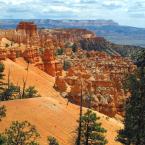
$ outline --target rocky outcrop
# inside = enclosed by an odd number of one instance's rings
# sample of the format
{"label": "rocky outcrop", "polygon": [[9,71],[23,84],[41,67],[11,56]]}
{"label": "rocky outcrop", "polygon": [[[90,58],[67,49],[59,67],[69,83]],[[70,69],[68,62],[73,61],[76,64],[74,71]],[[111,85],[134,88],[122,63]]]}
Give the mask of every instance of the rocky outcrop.
{"label": "rocky outcrop", "polygon": [[[126,97],[124,92],[122,83],[126,74],[131,73],[133,72],[136,67],[130,59],[121,57],[122,56],[115,55],[111,56],[104,52],[94,51],[89,51],[89,52],[81,50],[77,50],[79,51],[76,54],[76,59],[71,59],[71,64],[72,62],[71,68],[68,69],[65,76],[61,77],[61,81],[63,78],[63,83],[66,84],[67,88],[66,97],[72,102],[78,104],[80,104],[80,100],[81,94],[82,92],[83,98],[83,106],[89,107],[90,103],[94,109],[112,117],[116,115],[117,114],[123,115],[123,102],[125,101]],[[82,88],[81,85],[81,81],[82,83]]]}
{"label": "rocky outcrop", "polygon": [[116,50],[111,47],[112,45],[112,43],[108,41],[104,38],[102,37],[97,37],[97,36],[93,38],[87,38],[80,40],[80,44],[82,49],[90,51],[91,50],[103,51],[111,55],[120,55]]}
{"label": "rocky outcrop", "polygon": [[44,65],[44,71],[52,76],[56,76],[56,69],[55,65],[56,63],[54,58],[54,54],[52,49],[45,49],[45,50],[42,56],[42,60]]}
{"label": "rocky outcrop", "polygon": [[29,48],[27,49],[23,52],[23,56],[26,61],[30,63],[34,63],[39,62],[39,54],[37,49]]}
{"label": "rocky outcrop", "polygon": [[8,53],[7,57],[13,61],[17,60],[16,59],[16,51],[14,50],[10,50]]}
{"label": "rocky outcrop", "polygon": [[7,56],[6,50],[2,49],[0,49],[0,60],[4,60],[8,57]]}
{"label": "rocky outcrop", "polygon": [[55,87],[54,85],[55,89],[56,89],[61,92],[65,92],[67,89],[66,83],[63,78],[59,77],[56,77],[55,83]]}
{"label": "rocky outcrop", "polygon": [[20,22],[17,26],[16,31],[20,33],[28,35],[29,37],[33,36],[37,34],[37,25],[36,25],[32,22]]}

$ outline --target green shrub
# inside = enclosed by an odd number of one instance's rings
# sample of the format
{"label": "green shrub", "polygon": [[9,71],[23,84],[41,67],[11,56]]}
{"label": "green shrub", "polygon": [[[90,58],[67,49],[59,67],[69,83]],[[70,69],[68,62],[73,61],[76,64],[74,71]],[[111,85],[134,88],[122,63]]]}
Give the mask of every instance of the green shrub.
{"label": "green shrub", "polygon": [[71,65],[70,61],[65,60],[64,63],[63,68],[66,72],[71,66]]}
{"label": "green shrub", "polygon": [[54,137],[50,136],[48,138],[48,145],[59,145],[58,141],[54,138]]}

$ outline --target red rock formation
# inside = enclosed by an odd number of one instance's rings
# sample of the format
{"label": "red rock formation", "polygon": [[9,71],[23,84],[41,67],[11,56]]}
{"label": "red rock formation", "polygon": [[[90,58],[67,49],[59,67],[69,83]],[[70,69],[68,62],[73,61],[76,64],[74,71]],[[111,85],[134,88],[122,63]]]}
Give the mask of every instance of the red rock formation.
{"label": "red rock formation", "polygon": [[53,50],[51,49],[45,49],[44,54],[43,52],[42,58],[44,65],[44,71],[50,75],[52,76],[56,76],[56,63],[54,57]]}
{"label": "red rock formation", "polygon": [[74,72],[72,68],[69,68],[67,72],[67,76],[73,76],[74,74]]}
{"label": "red rock formation", "polygon": [[68,98],[77,104],[80,104],[81,88],[81,85],[79,84],[73,84],[75,85],[71,86],[71,89],[68,95]]}
{"label": "red rock formation", "polygon": [[55,88],[61,92],[65,92],[67,88],[66,84],[63,78],[59,77],[56,77],[55,84]]}
{"label": "red rock formation", "polygon": [[34,35],[36,35],[37,31],[37,26],[32,22],[20,22],[17,27],[16,30],[19,32],[21,32],[29,36],[30,37]]}
{"label": "red rock formation", "polygon": [[39,62],[39,54],[37,49],[36,49],[29,48],[25,50],[23,54],[24,59],[28,62],[33,63]]}
{"label": "red rock formation", "polygon": [[67,56],[71,56],[72,54],[72,49],[70,48],[65,48],[65,53]]}
{"label": "red rock formation", "polygon": [[0,60],[4,60],[8,57],[7,56],[6,50],[2,49],[0,49]]}
{"label": "red rock formation", "polygon": [[35,66],[39,68],[40,70],[45,71],[44,66],[44,64],[42,63],[37,63]]}
{"label": "red rock formation", "polygon": [[54,62],[50,62],[44,63],[44,71],[50,75],[54,77],[56,76],[56,72],[55,61]]}
{"label": "red rock formation", "polygon": [[45,49],[43,56],[42,54],[42,59],[44,63],[51,62],[49,61],[54,61],[55,60],[54,55],[54,53],[52,49]]}
{"label": "red rock formation", "polygon": [[16,51],[11,49],[8,54],[7,57],[13,61],[17,60],[16,59]]}
{"label": "red rock formation", "polygon": [[58,76],[62,76],[63,65],[59,62],[57,62],[55,63],[56,75]]}

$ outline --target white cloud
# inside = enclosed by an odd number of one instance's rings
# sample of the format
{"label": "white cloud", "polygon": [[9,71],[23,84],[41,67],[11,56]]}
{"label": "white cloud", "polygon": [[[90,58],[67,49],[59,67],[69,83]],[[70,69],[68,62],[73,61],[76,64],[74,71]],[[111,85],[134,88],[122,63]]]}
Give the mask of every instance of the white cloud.
{"label": "white cloud", "polygon": [[[55,18],[53,19],[59,18],[63,18],[68,19],[72,18],[81,19],[112,19],[122,24],[131,25],[136,25],[145,26],[145,21],[143,21],[143,15],[145,15],[144,11],[145,9],[145,0],[92,0],[0,0],[0,9],[1,13],[0,18]],[[139,19],[140,21],[142,23],[139,23]]]}

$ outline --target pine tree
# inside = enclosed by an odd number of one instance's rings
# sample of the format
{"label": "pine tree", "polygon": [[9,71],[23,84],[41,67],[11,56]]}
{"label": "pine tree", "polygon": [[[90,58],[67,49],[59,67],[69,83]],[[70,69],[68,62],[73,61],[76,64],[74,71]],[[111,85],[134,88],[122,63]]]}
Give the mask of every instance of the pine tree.
{"label": "pine tree", "polygon": [[95,115],[97,114],[93,113],[89,108],[86,113],[83,116],[82,114],[81,120],[82,124],[81,133],[81,137],[80,144],[83,145],[103,145],[107,144],[107,140],[105,138],[104,134],[106,131],[102,126],[101,128],[101,123],[96,122],[100,119],[100,118]]}
{"label": "pine tree", "polygon": [[77,51],[77,47],[78,47],[76,43],[75,42],[72,46],[72,50],[75,54]]}
{"label": "pine tree", "polygon": [[5,134],[4,132],[3,136],[5,139],[7,145],[39,145],[39,142],[38,144],[37,140],[39,137],[40,136],[35,127],[36,126],[31,125],[30,123],[26,121],[22,122],[14,121],[8,129],[6,129]]}
{"label": "pine tree", "polygon": [[[117,135],[117,140],[126,145],[145,145],[145,67],[144,69],[145,64],[143,59],[140,61],[138,61],[137,66],[138,66],[137,73],[133,74],[130,75],[126,81],[125,86],[125,88],[129,91],[131,95],[129,99],[127,101],[125,107],[125,114],[124,125],[124,129],[120,130],[118,136]],[[141,58],[143,58],[142,56]]]}

